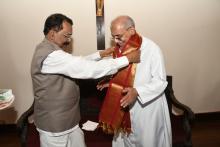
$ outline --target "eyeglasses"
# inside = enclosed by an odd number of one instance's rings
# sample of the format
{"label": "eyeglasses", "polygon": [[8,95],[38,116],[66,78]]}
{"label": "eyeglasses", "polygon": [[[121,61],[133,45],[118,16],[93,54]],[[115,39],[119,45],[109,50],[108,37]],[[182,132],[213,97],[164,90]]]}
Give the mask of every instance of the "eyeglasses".
{"label": "eyeglasses", "polygon": [[132,27],[128,27],[125,31],[124,33],[120,34],[112,35],[111,40],[113,41],[117,40],[120,41],[124,41],[122,39],[127,31]]}
{"label": "eyeglasses", "polygon": [[127,30],[122,34],[112,35],[111,40],[116,41],[114,40],[122,41],[122,39],[127,31]]}
{"label": "eyeglasses", "polygon": [[67,39],[71,39],[72,35],[68,34],[63,34],[63,36]]}
{"label": "eyeglasses", "polygon": [[64,38],[68,40],[69,41],[71,41],[72,37],[72,35],[70,34],[63,34]]}

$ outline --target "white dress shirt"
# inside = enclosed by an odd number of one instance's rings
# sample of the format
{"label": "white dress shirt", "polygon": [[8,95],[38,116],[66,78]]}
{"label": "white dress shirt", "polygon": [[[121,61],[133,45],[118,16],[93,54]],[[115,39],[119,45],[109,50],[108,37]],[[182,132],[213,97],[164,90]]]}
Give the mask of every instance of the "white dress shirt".
{"label": "white dress shirt", "polygon": [[54,51],[48,55],[46,59],[44,60],[41,72],[44,73],[50,73],[63,74],[70,77],[80,79],[90,79],[88,78],[96,79],[107,75],[111,75],[115,73],[121,68],[127,66],[129,63],[127,57],[123,57],[115,59],[109,59],[97,61],[97,60],[101,59],[99,52],[97,52],[88,56],[84,57],[80,56],[74,56],[62,50],[56,50],[58,51]]}

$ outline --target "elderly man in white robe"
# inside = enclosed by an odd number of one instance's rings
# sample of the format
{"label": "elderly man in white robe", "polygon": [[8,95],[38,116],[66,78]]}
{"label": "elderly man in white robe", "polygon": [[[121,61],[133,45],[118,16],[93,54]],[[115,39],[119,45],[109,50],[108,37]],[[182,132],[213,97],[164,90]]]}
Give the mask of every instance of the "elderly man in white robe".
{"label": "elderly man in white robe", "polygon": [[[129,107],[131,132],[129,134],[125,134],[122,132],[114,136],[112,144],[113,147],[171,147],[172,145],[171,125],[167,102],[165,96],[164,91],[167,85],[165,68],[164,61],[162,53],[160,49],[154,42],[147,38],[140,36],[141,40],[139,49],[141,50],[141,62],[137,64],[133,85],[133,87],[125,87],[122,91],[125,95],[121,98],[120,103],[120,107]],[[119,16],[112,21],[111,25],[111,29],[112,39],[117,47],[119,48],[119,52],[132,36],[137,35],[135,28],[135,24],[132,18],[128,16]],[[97,89],[101,90],[106,87],[107,84],[103,84],[101,85],[97,85]]]}

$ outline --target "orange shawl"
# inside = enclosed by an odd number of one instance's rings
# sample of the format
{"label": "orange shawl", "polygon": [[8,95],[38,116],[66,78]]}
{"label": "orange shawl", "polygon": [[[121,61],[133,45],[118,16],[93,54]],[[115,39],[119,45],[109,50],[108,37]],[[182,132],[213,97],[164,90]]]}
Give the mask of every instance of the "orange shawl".
{"label": "orange shawl", "polygon": [[[131,126],[130,119],[129,108],[122,108],[120,105],[120,101],[123,96],[122,92],[123,88],[128,87],[133,87],[134,77],[135,79],[136,64],[133,63],[119,71],[110,81],[108,90],[103,103],[102,106],[99,116],[99,127],[101,127],[104,132],[110,134],[117,133],[120,131],[122,131],[126,133],[130,133],[131,131]],[[121,53],[120,54],[119,49],[116,45],[113,55],[114,58],[120,57],[140,48],[142,41],[142,39],[137,33],[130,38],[121,51]]]}

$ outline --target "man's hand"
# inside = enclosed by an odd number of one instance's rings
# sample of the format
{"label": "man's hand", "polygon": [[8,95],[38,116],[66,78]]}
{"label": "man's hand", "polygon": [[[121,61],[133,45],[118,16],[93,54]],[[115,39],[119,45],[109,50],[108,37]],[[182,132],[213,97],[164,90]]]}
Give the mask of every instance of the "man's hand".
{"label": "man's hand", "polygon": [[122,91],[122,92],[124,95],[120,101],[122,107],[124,108],[133,103],[137,98],[138,94],[135,88],[129,87],[128,88],[124,88]]}
{"label": "man's hand", "polygon": [[112,54],[114,50],[113,46],[112,48],[108,48],[99,52],[101,57],[102,58],[110,56],[112,56]]}
{"label": "man's hand", "polygon": [[109,87],[109,83],[103,83],[99,84],[96,86],[97,90],[101,91],[105,88]]}
{"label": "man's hand", "polygon": [[140,50],[136,50],[126,55],[128,59],[129,63],[139,63],[140,61],[140,55],[141,51]]}

